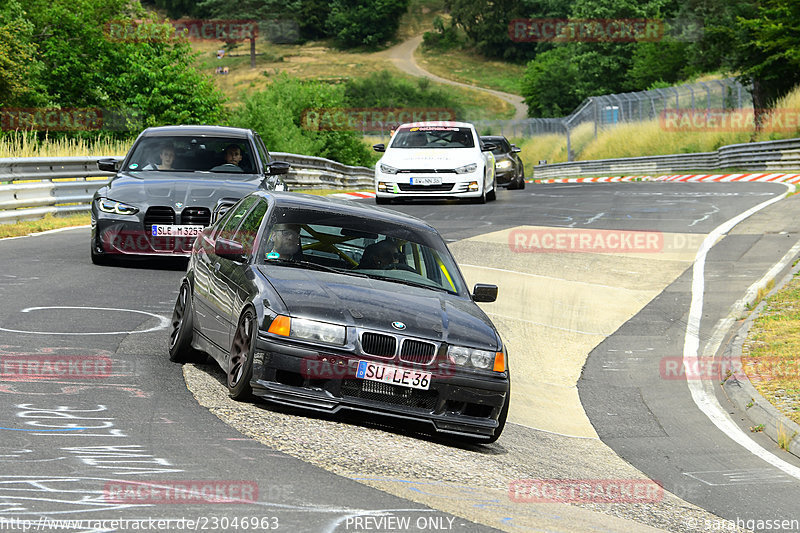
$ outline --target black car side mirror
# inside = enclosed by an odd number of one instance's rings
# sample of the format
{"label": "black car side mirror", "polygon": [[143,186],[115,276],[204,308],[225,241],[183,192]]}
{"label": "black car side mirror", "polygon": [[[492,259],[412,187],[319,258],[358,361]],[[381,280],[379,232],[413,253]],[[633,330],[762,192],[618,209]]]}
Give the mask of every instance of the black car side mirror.
{"label": "black car side mirror", "polygon": [[238,242],[226,239],[218,238],[215,243],[214,248],[215,255],[228,260],[239,262],[244,262],[247,257],[243,244]]}
{"label": "black car side mirror", "polygon": [[493,151],[497,149],[498,147],[495,143],[485,142],[487,143],[483,143],[483,145],[481,149],[483,151]]}
{"label": "black car side mirror", "polygon": [[488,303],[496,301],[498,292],[498,287],[495,285],[478,283],[474,286],[472,298],[474,302],[483,302]]}
{"label": "black car side mirror", "polygon": [[514,153],[520,153],[521,151],[522,150],[518,147],[514,145],[512,145],[512,147],[511,151]]}
{"label": "black car side mirror", "polygon": [[266,172],[269,175],[278,175],[287,174],[291,166],[290,163],[283,161],[272,161],[267,165]]}
{"label": "black car side mirror", "polygon": [[385,144],[381,143],[373,145],[373,150],[377,152],[385,152]]}
{"label": "black car side mirror", "polygon": [[114,172],[119,171],[120,161],[113,159],[105,159],[97,161],[99,171]]}

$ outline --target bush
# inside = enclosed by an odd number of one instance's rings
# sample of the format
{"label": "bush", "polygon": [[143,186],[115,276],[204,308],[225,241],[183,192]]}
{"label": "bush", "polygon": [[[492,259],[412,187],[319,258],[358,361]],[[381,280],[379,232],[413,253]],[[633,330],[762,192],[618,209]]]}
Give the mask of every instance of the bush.
{"label": "bush", "polygon": [[430,81],[424,78],[420,78],[413,82],[405,79],[393,76],[389,71],[385,70],[360,79],[354,79],[347,81],[344,87],[344,98],[346,105],[357,108],[366,107],[389,108],[444,108],[452,110],[456,117],[462,117],[465,109],[455,97],[444,90],[431,86]]}
{"label": "bush", "polygon": [[326,22],[326,27],[338,46],[345,48],[364,46],[370,48],[374,48],[393,38],[397,32],[401,16],[407,12],[408,0],[333,0],[330,5],[331,9]]}
{"label": "bush", "polygon": [[233,111],[230,122],[232,126],[250,128],[262,136],[269,150],[324,157],[350,165],[372,166],[377,159],[355,131],[315,131],[302,125],[305,110],[344,107],[343,87],[318,82],[302,81],[282,75],[264,90],[245,97],[243,103]]}
{"label": "bush", "polygon": [[423,48],[430,50],[447,51],[464,46],[464,40],[460,35],[456,25],[451,21],[447,27],[442,18],[438,16],[433,20],[434,32],[425,32],[423,35]]}

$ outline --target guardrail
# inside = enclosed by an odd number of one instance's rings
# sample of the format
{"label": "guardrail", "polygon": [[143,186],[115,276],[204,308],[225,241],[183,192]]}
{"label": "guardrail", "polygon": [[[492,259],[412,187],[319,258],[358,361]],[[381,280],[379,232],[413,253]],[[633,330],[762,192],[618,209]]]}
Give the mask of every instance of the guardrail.
{"label": "guardrail", "polygon": [[[121,161],[119,157],[94,157],[19,158],[0,159],[0,223],[39,219],[49,213],[64,214],[88,210],[93,194],[115,174],[98,170],[97,163],[99,159],[115,159]],[[273,158],[289,162],[292,166],[284,180],[290,188],[348,188],[373,187],[374,172],[371,168],[349,166],[324,158],[277,152],[272,152]]]}
{"label": "guardrail", "polygon": [[624,174],[679,173],[685,171],[713,171],[732,168],[751,171],[783,171],[800,169],[800,139],[781,140],[739,144],[724,146],[713,152],[596,160],[540,165],[534,167],[534,178],[538,179],[605,174],[613,175]]}

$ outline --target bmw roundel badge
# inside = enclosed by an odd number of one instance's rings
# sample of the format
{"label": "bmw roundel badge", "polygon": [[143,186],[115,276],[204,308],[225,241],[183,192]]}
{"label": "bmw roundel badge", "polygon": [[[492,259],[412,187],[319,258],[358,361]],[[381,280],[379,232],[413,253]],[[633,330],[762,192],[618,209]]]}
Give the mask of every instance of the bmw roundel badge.
{"label": "bmw roundel badge", "polygon": [[175,206],[177,209],[181,209],[182,208],[184,204],[181,202],[175,202]]}
{"label": "bmw roundel badge", "polygon": [[403,330],[407,327],[406,326],[403,322],[397,321],[392,322],[392,327],[398,330]]}

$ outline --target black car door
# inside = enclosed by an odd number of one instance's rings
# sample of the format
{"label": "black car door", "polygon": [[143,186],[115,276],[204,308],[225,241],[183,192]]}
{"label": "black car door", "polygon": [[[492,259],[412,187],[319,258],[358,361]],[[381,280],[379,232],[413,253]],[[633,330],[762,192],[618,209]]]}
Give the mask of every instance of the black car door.
{"label": "black car door", "polygon": [[215,271],[213,287],[221,304],[219,311],[224,332],[220,332],[220,344],[229,349],[232,342],[231,336],[237,324],[244,303],[248,300],[249,290],[244,286],[252,263],[255,243],[259,228],[268,207],[268,203],[265,199],[253,196],[256,200],[255,205],[250,208],[230,240],[242,245],[246,256],[246,260],[238,260],[217,256],[216,260],[220,267]]}
{"label": "black car door", "polygon": [[[221,272],[224,263],[228,269],[231,261],[223,258],[216,254],[213,247],[208,255],[208,293],[207,298],[208,314],[202,324],[202,333],[226,354],[230,347],[228,343],[230,309],[234,304],[231,300],[230,293],[226,281],[227,277]],[[214,247],[222,240],[233,240],[239,227],[245,219],[247,214],[258,201],[258,196],[248,196],[232,207],[229,213],[225,217],[219,229],[212,236]]]}

